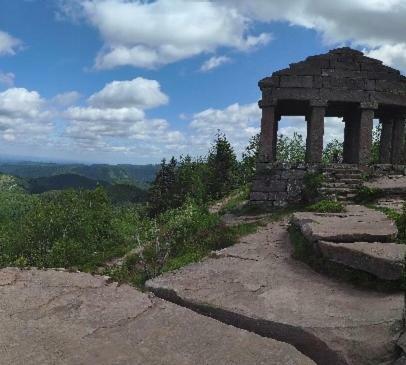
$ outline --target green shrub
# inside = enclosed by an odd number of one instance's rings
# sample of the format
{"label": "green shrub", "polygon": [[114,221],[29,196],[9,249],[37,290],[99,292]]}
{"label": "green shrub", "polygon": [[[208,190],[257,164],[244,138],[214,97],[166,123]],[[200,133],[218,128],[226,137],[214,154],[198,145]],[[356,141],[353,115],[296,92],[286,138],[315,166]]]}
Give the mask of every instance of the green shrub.
{"label": "green shrub", "polygon": [[356,197],[355,195],[354,200],[354,201],[358,203],[364,204],[371,203],[380,198],[383,196],[383,192],[381,189],[377,188],[371,188],[364,186],[357,189]]}
{"label": "green shrub", "polygon": [[319,195],[319,190],[321,187],[324,181],[324,177],[322,173],[316,172],[309,172],[305,174],[303,182],[304,183],[303,196],[305,201],[308,202],[312,202],[316,200]]}
{"label": "green shrub", "polygon": [[342,203],[337,201],[329,200],[322,200],[308,207],[308,210],[313,212],[328,213],[340,213],[345,211],[344,207]]}

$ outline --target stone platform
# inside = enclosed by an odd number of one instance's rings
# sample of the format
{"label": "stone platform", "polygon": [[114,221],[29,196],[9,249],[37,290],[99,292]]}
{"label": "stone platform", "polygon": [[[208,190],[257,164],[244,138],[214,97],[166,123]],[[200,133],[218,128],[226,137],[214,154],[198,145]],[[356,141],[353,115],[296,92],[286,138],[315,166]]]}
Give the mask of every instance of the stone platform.
{"label": "stone platform", "polygon": [[312,361],[288,344],[266,338],[226,325],[173,304],[140,292],[129,286],[109,283],[102,277],[94,277],[88,274],[51,271],[5,269],[0,271],[0,365],[7,365],[120,365],[245,365],[249,364],[264,365],[316,365]]}
{"label": "stone platform", "polygon": [[314,245],[315,250],[328,260],[359,270],[370,273],[383,280],[400,280],[404,273],[406,249],[406,245],[398,244],[394,241],[397,235],[397,229],[394,223],[381,212],[357,205],[349,205],[346,213],[311,213],[307,212],[293,213],[292,224],[297,227],[306,239]]}
{"label": "stone platform", "polygon": [[240,243],[232,247],[213,253],[212,257],[205,260],[147,282],[147,287],[160,297],[176,302],[229,324],[269,337],[289,343],[321,365],[355,365],[390,364],[400,356],[400,349],[396,343],[403,330],[404,292],[390,294],[358,289],[350,285],[333,280],[315,272],[305,264],[291,258],[292,251],[287,230],[287,223],[271,223],[256,233],[243,238]]}

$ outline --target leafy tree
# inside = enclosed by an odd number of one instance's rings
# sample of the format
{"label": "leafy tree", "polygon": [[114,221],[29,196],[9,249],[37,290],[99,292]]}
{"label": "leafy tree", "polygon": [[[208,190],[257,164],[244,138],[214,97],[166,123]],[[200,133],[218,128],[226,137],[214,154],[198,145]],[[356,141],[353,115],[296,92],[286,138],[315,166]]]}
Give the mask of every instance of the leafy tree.
{"label": "leafy tree", "polygon": [[343,142],[341,142],[336,139],[333,140],[327,144],[323,151],[323,162],[327,164],[332,163],[337,163],[342,162],[343,158]]}
{"label": "leafy tree", "polygon": [[212,148],[210,149],[207,161],[208,167],[208,178],[207,185],[210,197],[216,199],[224,196],[237,186],[238,178],[238,164],[234,150],[224,134],[218,132]]}
{"label": "leafy tree", "polygon": [[292,163],[297,162],[303,162],[305,159],[306,145],[301,134],[294,132],[293,137],[290,137],[282,135],[278,136],[277,145],[277,160],[283,162],[288,162]]}
{"label": "leafy tree", "polygon": [[250,138],[248,145],[245,150],[242,154],[242,160],[240,166],[240,171],[242,185],[243,184],[249,183],[252,179],[255,173],[256,169],[256,164],[258,157],[259,153],[260,139],[260,134],[257,134]]}
{"label": "leafy tree", "polygon": [[375,164],[379,163],[379,154],[380,146],[381,128],[381,124],[379,124],[373,129],[372,138],[371,159],[370,163]]}

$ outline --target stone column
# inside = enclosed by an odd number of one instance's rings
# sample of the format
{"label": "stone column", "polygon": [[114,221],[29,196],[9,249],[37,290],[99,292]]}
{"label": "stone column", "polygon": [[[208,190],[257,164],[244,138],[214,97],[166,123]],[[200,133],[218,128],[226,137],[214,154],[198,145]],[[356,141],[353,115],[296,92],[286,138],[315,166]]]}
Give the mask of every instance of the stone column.
{"label": "stone column", "polygon": [[379,162],[383,164],[387,164],[391,163],[392,138],[393,124],[393,118],[384,117],[380,118],[381,126],[380,148],[379,149]]}
{"label": "stone column", "polygon": [[403,157],[404,151],[404,140],[405,122],[402,116],[398,116],[393,119],[392,139],[391,162],[393,164],[402,164],[404,156]]}
{"label": "stone column", "polygon": [[322,161],[323,144],[324,128],[324,120],[327,102],[323,101],[311,101],[310,106],[311,107],[310,114],[310,118],[308,126],[308,131],[306,151],[306,162],[311,163],[321,163]]}
{"label": "stone column", "polygon": [[343,155],[343,163],[354,163],[355,158],[354,154],[357,148],[356,146],[357,142],[357,138],[356,127],[357,121],[353,112],[349,114],[345,115],[343,120],[345,124],[344,132]]}
{"label": "stone column", "polygon": [[357,129],[358,139],[357,148],[356,159],[355,163],[362,165],[367,165],[371,158],[372,138],[373,121],[374,117],[374,112],[378,107],[377,103],[373,102],[362,102],[360,106],[359,125]]}
{"label": "stone column", "polygon": [[279,121],[281,120],[281,116],[280,115],[276,115],[275,120],[275,124],[273,141],[274,141],[273,145],[273,149],[272,154],[273,161],[276,161],[277,159],[277,141],[278,137]]}
{"label": "stone column", "polygon": [[277,124],[275,111],[276,107],[276,101],[264,100],[265,98],[258,104],[262,110],[261,128],[260,143],[260,147],[259,162],[270,162],[274,161],[274,154],[276,151],[276,141],[275,136],[277,132],[274,131],[277,129],[276,122]]}

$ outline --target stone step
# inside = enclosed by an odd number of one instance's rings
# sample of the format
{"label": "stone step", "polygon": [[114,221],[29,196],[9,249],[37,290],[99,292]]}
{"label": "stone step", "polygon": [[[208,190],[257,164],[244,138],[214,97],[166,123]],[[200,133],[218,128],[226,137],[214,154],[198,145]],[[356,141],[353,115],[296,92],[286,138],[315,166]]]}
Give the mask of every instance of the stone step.
{"label": "stone step", "polygon": [[406,253],[406,245],[394,243],[366,242],[338,243],[323,241],[319,241],[317,244],[323,256],[330,260],[352,268],[370,273],[381,279],[388,280],[400,280],[404,271],[404,260]]}
{"label": "stone step", "polygon": [[348,205],[346,208],[347,212],[343,213],[318,213],[302,212],[294,213],[292,217],[292,224],[299,228],[302,233],[309,241],[314,242],[321,240],[326,241],[343,243],[346,242],[393,242],[396,238],[398,232],[395,224],[384,213],[371,209],[357,205]]}
{"label": "stone step", "polygon": [[322,187],[333,188],[343,188],[356,189],[360,186],[358,184],[341,182],[326,182],[322,184]]}
{"label": "stone step", "polygon": [[330,182],[337,182],[353,184],[361,185],[363,184],[363,180],[362,179],[350,178],[339,178],[341,179],[333,178],[327,178],[323,181],[327,183]]}
{"label": "stone step", "polygon": [[340,194],[351,193],[355,193],[357,189],[353,189],[345,187],[321,187],[319,190],[320,193],[331,193]]}
{"label": "stone step", "polygon": [[355,173],[338,173],[333,176],[334,178],[339,179],[355,179],[363,181],[362,180],[362,175],[354,172]]}
{"label": "stone step", "polygon": [[309,267],[291,257],[292,251],[285,223],[274,222],[252,234],[243,238],[239,244],[214,253],[211,257],[199,263],[189,265],[174,272],[165,274],[146,283],[146,287],[163,298],[184,304],[201,313],[206,313],[218,320],[267,336],[276,337],[293,345],[320,365],[362,365],[381,364],[395,358],[398,354],[397,340],[401,334],[403,327],[404,293],[380,293],[370,290],[359,289],[317,273]]}

